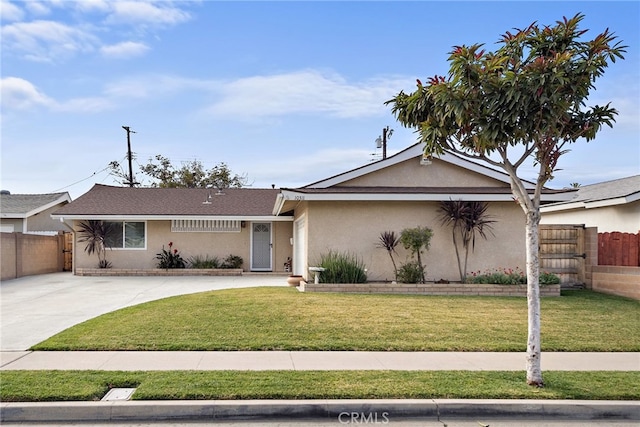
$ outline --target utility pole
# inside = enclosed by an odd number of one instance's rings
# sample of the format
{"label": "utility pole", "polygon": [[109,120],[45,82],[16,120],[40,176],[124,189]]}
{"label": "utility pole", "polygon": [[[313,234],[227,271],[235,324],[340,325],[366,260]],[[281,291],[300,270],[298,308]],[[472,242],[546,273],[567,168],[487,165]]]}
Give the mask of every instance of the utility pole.
{"label": "utility pole", "polygon": [[128,184],[131,188],[132,186],[133,188],[136,183],[133,178],[132,165],[132,156],[130,138],[130,133],[135,133],[137,132],[131,130],[129,126],[122,126],[122,127],[127,133],[127,143],[128,149],[127,153],[129,170],[129,181],[124,184]]}
{"label": "utility pole", "polygon": [[382,133],[382,138],[378,137],[376,140],[377,146],[377,148],[382,148],[383,152],[382,153],[382,160],[386,159],[387,155],[387,139],[390,138],[393,132],[393,129],[390,129],[389,126],[384,127]]}

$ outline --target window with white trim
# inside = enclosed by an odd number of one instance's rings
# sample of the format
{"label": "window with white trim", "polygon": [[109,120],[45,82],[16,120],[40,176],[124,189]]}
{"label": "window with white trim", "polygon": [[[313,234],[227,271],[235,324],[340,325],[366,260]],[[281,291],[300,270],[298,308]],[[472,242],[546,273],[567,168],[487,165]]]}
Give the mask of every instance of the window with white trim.
{"label": "window with white trim", "polygon": [[107,245],[113,249],[146,249],[146,222],[124,221],[105,221],[106,223],[113,224],[113,230],[107,238]]}

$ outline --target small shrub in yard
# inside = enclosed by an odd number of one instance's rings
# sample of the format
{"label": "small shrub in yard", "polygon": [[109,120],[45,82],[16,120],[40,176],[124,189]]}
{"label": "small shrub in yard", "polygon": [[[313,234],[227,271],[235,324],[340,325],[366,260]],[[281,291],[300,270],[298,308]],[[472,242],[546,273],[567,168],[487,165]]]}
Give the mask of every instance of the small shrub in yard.
{"label": "small shrub in yard", "polygon": [[164,246],[164,244],[161,253],[157,254],[155,258],[159,260],[157,266],[159,268],[169,269],[180,268],[185,268],[186,264],[184,260],[180,254],[179,255],[178,249],[172,249],[173,242],[169,242],[168,246],[170,247],[167,251]]}
{"label": "small shrub in yard", "polygon": [[239,256],[230,254],[225,259],[221,266],[221,268],[230,269],[238,269],[242,267],[243,262],[243,258]]}
{"label": "small shrub in yard", "polygon": [[219,258],[214,256],[213,258],[208,255],[203,256],[199,255],[189,257],[188,261],[190,268],[197,269],[216,269],[221,267],[221,262]]}
{"label": "small shrub in yard", "polygon": [[[517,268],[515,269],[507,269],[491,271],[487,271],[483,273],[475,272],[468,276],[467,277],[466,283],[477,284],[489,284],[512,285],[523,285],[527,283],[526,274]],[[539,278],[539,285],[545,285],[560,284],[560,279],[556,274],[545,272],[541,272]]]}
{"label": "small shrub in yard", "polygon": [[402,264],[398,270],[397,277],[398,282],[405,283],[419,283],[423,281],[424,275],[424,267],[419,262],[415,261],[411,261],[404,264]]}
{"label": "small shrub in yard", "polygon": [[559,276],[555,275],[556,274],[546,272],[542,272],[539,276],[539,284],[542,285],[547,285],[560,284],[561,281]]}
{"label": "small shrub in yard", "polygon": [[325,269],[320,276],[321,283],[364,283],[367,279],[365,267],[362,261],[352,254],[329,251],[328,253],[321,255],[319,266]]}

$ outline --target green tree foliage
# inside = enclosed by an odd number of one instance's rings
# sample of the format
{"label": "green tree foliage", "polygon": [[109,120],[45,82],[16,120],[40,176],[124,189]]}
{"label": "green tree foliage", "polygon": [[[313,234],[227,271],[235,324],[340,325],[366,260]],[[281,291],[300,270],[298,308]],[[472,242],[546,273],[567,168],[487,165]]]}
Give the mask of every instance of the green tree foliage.
{"label": "green tree foliage", "polygon": [[420,227],[403,229],[400,235],[400,241],[405,249],[410,250],[412,257],[417,257],[417,265],[421,268],[420,273],[421,277],[420,278],[419,283],[425,283],[424,269],[424,265],[422,261],[421,254],[423,250],[428,250],[430,246],[430,241],[434,231],[427,227]]}
{"label": "green tree foliage", "polygon": [[[528,304],[527,383],[542,387],[543,381],[540,366],[540,327],[538,233],[540,197],[544,184],[552,178],[561,156],[567,153],[567,146],[581,138],[591,141],[604,125],[612,127],[617,111],[609,105],[587,107],[587,100],[596,80],[602,75],[609,64],[623,58],[625,48],[608,29],[589,40],[582,40],[587,31],[578,27],[585,16],[578,14],[572,18],[559,21],[553,26],[541,26],[535,23],[526,28],[507,32],[499,39],[496,51],[485,51],[480,44],[454,47],[449,57],[450,68],[448,76],[433,76],[424,86],[419,79],[416,91],[408,94],[401,92],[388,102],[401,125],[415,128],[425,146],[425,154],[437,156],[447,151],[502,168],[508,173],[513,194],[526,216]],[[537,167],[537,176],[531,195],[527,184],[518,175],[518,168],[529,160]]]}
{"label": "green tree foliage", "polygon": [[[230,169],[227,164],[223,162],[219,163],[210,169],[205,169],[204,165],[200,161],[196,160],[185,162],[178,168],[167,158],[161,155],[156,155],[153,159],[149,159],[148,163],[140,166],[140,171],[152,180],[150,186],[164,188],[215,188],[219,189],[232,188],[240,188],[245,186],[247,182],[247,177],[242,175],[234,174]],[[118,162],[114,161],[110,163],[111,173],[123,182],[128,181],[128,177],[124,172]]]}

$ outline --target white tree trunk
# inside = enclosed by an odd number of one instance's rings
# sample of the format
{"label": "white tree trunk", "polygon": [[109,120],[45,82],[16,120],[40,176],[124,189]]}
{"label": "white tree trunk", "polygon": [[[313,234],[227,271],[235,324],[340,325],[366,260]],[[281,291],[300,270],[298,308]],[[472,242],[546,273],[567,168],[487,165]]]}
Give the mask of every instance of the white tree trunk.
{"label": "white tree trunk", "polygon": [[541,316],[540,309],[539,268],[539,242],[538,227],[540,220],[540,213],[538,209],[526,213],[526,264],[527,286],[528,320],[528,331],[526,357],[526,374],[527,384],[542,387],[543,383],[541,365],[541,339],[540,320]]}

